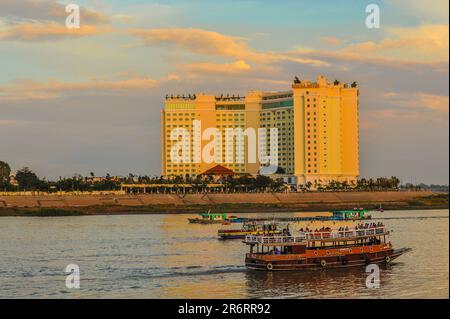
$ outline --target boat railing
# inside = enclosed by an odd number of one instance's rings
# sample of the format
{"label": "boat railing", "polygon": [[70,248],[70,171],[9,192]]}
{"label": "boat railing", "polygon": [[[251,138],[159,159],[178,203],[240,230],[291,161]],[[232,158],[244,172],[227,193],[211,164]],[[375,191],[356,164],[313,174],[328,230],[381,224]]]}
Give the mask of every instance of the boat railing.
{"label": "boat railing", "polygon": [[310,232],[300,232],[301,236],[303,236],[307,240],[333,239],[355,237],[361,237],[374,235],[383,234],[387,232],[384,226],[382,227],[371,228],[363,229],[352,229],[340,231],[332,230],[333,231]]}
{"label": "boat railing", "polygon": [[306,237],[302,235],[296,236],[276,236],[278,235],[272,236],[257,236],[247,235],[245,238],[245,243],[250,244],[284,244],[299,243],[304,242],[305,238]]}
{"label": "boat railing", "polygon": [[331,239],[350,238],[370,236],[374,236],[388,233],[386,232],[386,227],[375,227],[377,228],[359,229],[355,229],[340,231],[332,230],[334,231],[310,232],[302,232],[297,236],[285,236],[281,235],[267,236],[261,236],[247,235],[245,238],[245,243],[250,244],[285,244],[300,243],[306,241]]}

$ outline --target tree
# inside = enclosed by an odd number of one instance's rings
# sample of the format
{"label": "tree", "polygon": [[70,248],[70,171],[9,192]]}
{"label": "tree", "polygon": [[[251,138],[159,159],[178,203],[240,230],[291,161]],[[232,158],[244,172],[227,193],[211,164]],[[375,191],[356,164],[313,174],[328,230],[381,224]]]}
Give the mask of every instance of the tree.
{"label": "tree", "polygon": [[273,181],[270,177],[262,175],[257,175],[256,179],[254,182],[254,184],[258,189],[263,191],[270,187],[271,187]]}
{"label": "tree", "polygon": [[11,169],[8,163],[1,161],[0,162],[0,182],[4,182],[9,181],[9,177],[11,173]]}
{"label": "tree", "polygon": [[38,189],[41,183],[40,179],[38,178],[36,174],[27,167],[22,168],[24,169],[19,170],[16,174],[16,179],[19,185],[19,188],[25,190],[33,190]]}

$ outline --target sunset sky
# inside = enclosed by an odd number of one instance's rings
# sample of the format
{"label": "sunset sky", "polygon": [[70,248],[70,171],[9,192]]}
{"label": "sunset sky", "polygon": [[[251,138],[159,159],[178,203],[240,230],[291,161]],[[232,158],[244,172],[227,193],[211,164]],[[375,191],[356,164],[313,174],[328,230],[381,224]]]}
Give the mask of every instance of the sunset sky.
{"label": "sunset sky", "polygon": [[[42,0],[0,0],[0,160],[9,162],[14,170],[29,166],[42,177],[55,178],[79,173],[85,175],[92,171],[97,175],[160,174],[160,112],[165,94],[210,93],[244,94],[249,90],[289,90],[294,74],[303,79],[315,79],[319,74],[346,82],[358,81],[360,88],[360,155],[361,177],[397,176],[404,182],[449,183],[449,30],[448,0],[322,1],[290,1],[248,0],[214,1],[78,0],[64,1]],[[65,6],[68,2],[81,5],[81,28],[77,30],[65,28]],[[370,2],[379,4],[381,11],[381,26],[378,30],[365,28],[366,7]]]}

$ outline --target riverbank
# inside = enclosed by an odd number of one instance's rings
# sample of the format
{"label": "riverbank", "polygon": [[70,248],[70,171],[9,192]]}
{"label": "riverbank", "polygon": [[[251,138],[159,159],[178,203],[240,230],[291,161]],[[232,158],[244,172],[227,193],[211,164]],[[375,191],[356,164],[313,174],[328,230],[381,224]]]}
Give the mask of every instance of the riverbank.
{"label": "riverbank", "polygon": [[327,211],[339,209],[347,209],[355,207],[363,207],[367,209],[376,209],[382,206],[385,210],[424,209],[448,209],[448,193],[424,192],[345,192],[321,193],[317,192],[305,193],[277,193],[191,194],[181,195],[173,194],[111,195],[57,196],[53,195],[41,196],[0,196],[0,216],[69,216],[92,215],[141,214],[180,214],[185,213],[194,214],[206,211],[210,209],[215,212],[226,212],[231,214],[244,213],[266,213],[293,211]]}

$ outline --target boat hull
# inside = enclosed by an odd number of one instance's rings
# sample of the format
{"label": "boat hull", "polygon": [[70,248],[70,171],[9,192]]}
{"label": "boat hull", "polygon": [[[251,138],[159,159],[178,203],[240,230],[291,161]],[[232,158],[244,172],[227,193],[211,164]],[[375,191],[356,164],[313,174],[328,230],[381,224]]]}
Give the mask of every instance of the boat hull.
{"label": "boat hull", "polygon": [[286,271],[291,270],[314,269],[341,268],[365,266],[369,264],[375,264],[388,263],[405,253],[411,251],[411,248],[403,248],[401,249],[393,249],[372,253],[357,254],[342,256],[324,256],[316,258],[297,258],[274,261],[268,260],[264,260],[257,258],[251,258],[252,254],[247,254],[245,263],[248,269],[267,271]]}

